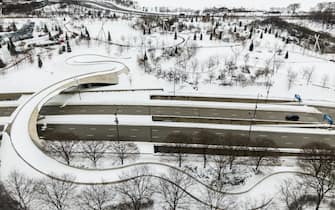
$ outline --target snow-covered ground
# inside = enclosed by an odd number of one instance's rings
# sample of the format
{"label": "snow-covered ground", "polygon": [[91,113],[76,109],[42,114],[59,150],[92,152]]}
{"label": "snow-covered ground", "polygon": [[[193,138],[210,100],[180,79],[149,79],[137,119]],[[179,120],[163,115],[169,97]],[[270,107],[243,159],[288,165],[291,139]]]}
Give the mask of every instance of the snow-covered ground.
{"label": "snow-covered ground", "polygon": [[[103,39],[104,42],[93,40],[89,41],[76,39],[69,41],[73,52],[59,55],[57,46],[47,50],[36,50],[33,55],[35,62],[23,62],[17,67],[6,70],[0,77],[0,92],[31,91],[37,91],[63,80],[80,74],[112,70],[123,66],[113,62],[117,61],[123,63],[129,68],[130,73],[120,75],[120,83],[111,87],[104,87],[104,89],[153,88],[163,88],[166,93],[219,96],[224,95],[251,97],[255,98],[259,95],[264,98],[267,94],[267,88],[261,84],[269,78],[259,78],[258,83],[248,84],[239,84],[234,82],[231,86],[222,86],[220,81],[216,78],[226,65],[223,61],[235,57],[237,66],[241,68],[248,53],[248,64],[251,70],[246,77],[248,78],[266,65],[275,66],[274,75],[270,78],[273,83],[268,97],[283,98],[293,98],[294,94],[299,93],[304,99],[317,100],[332,100],[335,95],[335,72],[330,70],[335,68],[335,63],[329,61],[327,57],[305,50],[292,44],[287,45],[279,39],[275,39],[273,34],[265,34],[262,40],[258,32],[254,36],[255,51],[249,52],[249,39],[244,45],[231,41],[209,41],[209,35],[205,33],[209,24],[194,24],[204,35],[204,40],[193,40],[194,31],[178,34],[194,46],[199,46],[192,59],[198,61],[197,69],[189,63],[185,71],[177,65],[178,59],[174,58],[163,60],[161,64],[161,70],[167,72],[178,70],[187,75],[191,81],[179,82],[175,83],[154,73],[146,73],[138,64],[138,58],[143,56],[145,49],[137,45],[135,40],[149,39],[146,43],[155,43],[153,45],[162,46],[162,40],[167,45],[175,45],[180,40],[173,40],[173,34],[161,34],[153,31],[151,36],[143,36],[142,32],[133,28],[134,20],[125,20],[119,21],[107,20],[103,22],[92,20],[81,20],[76,21],[68,18],[65,22],[62,18],[55,20],[42,20],[50,26],[55,23],[62,25],[66,24],[71,31],[83,32],[85,25],[93,38]],[[31,137],[25,132],[12,133],[13,140],[19,153],[29,157],[29,163],[25,162],[15,154],[8,135],[5,135],[0,154],[2,162],[1,167],[3,180],[12,169],[19,169],[32,176],[42,176],[30,167],[32,166],[44,173],[66,171],[78,175],[78,179],[83,182],[98,182],[102,180],[117,181],[122,172],[128,172],[130,167],[101,171],[86,171],[76,168],[69,168],[53,159],[48,157],[31,142],[27,141]],[[292,175],[288,173],[284,175],[271,177],[243,195],[240,199],[259,199],[264,193],[269,197],[277,196],[278,186],[282,180]],[[292,109],[296,111],[302,110],[312,112],[318,112],[314,109],[306,107],[296,107],[281,105],[260,105],[259,109],[276,108],[282,110]],[[136,47],[123,49],[112,44],[106,44],[106,34],[110,30],[112,40],[123,43],[132,42]],[[14,129],[27,131],[28,124],[22,124],[27,122],[29,116],[24,115],[21,121],[16,122]],[[152,172],[160,173],[166,171],[169,166],[151,163]],[[273,167],[269,173],[289,170],[292,171],[296,170],[296,166]],[[121,101],[136,104],[136,97],[121,99],[125,96],[118,92],[117,96]],[[242,188],[236,191],[247,190],[262,177],[255,177]],[[223,103],[219,105],[249,109],[251,105],[232,103],[228,105]],[[288,88],[288,74],[297,74],[292,86]],[[6,48],[4,46],[0,52],[5,61],[10,62]],[[220,63],[213,68],[207,68],[210,57]],[[37,67],[36,57],[40,52],[43,63],[42,69]],[[106,94],[100,98],[104,98],[103,103],[114,103],[114,99]],[[312,81],[306,82],[306,70],[313,70]],[[199,106],[214,106],[218,104],[198,102]],[[187,102],[173,102],[163,101],[166,103],[183,105]],[[213,82],[207,82],[210,73],[214,75]],[[141,121],[146,124],[150,118],[142,117]],[[289,59],[284,59],[285,51],[289,52]],[[280,48],[284,53],[278,55],[275,51]],[[197,77],[199,83],[194,89],[194,81]],[[93,103],[94,98],[92,96],[88,102]],[[160,57],[161,50],[154,57]],[[7,117],[0,120],[6,123]],[[316,1],[307,1],[315,5]],[[242,27],[237,30],[242,34]],[[201,192],[194,193],[201,197]],[[226,28],[233,28],[225,24]],[[39,100],[46,96],[41,95]],[[277,67],[276,62],[281,62]],[[303,128],[300,132],[306,132]],[[277,2],[283,5],[282,1]],[[286,128],[276,128],[280,130]]]}
{"label": "snow-covered ground", "polygon": [[320,2],[325,2],[322,0],[270,0],[272,1],[264,0],[256,0],[252,1],[248,0],[238,0],[240,1],[232,0],[224,0],[226,1],[218,0],[209,0],[205,1],[201,0],[191,0],[193,1],[187,0],[183,1],[175,0],[137,0],[138,4],[148,7],[152,7],[153,4],[158,7],[161,6],[173,8],[177,8],[184,7],[182,8],[202,9],[208,7],[212,7],[214,6],[219,7],[221,6],[237,8],[245,7],[243,8],[262,9],[269,9],[272,7],[284,7],[290,4],[295,3],[301,3],[301,10],[308,10],[315,5]]}

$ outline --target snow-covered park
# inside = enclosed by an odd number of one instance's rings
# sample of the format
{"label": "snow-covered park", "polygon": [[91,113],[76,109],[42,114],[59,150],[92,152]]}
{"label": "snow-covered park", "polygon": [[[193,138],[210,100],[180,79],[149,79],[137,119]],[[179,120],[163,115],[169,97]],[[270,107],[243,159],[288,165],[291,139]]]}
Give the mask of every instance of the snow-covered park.
{"label": "snow-covered park", "polygon": [[[1,18],[0,47],[0,95],[6,95],[0,101],[0,109],[14,109],[8,116],[0,116],[0,125],[3,130],[0,151],[0,179],[3,184],[0,189],[8,193],[12,201],[3,209],[100,209],[281,209],[332,209],[335,205],[330,196],[335,190],[333,148],[329,142],[334,140],[332,118],[324,112],[332,113],[335,108],[335,33],[331,19],[326,23],[306,18],[308,8],[322,8],[314,1],[301,1],[300,6],[280,17],[257,15],[260,11],[283,6],[283,1],[277,1],[270,5],[266,1],[258,0],[251,5],[249,1],[186,2],[141,0],[128,10],[129,1],[84,1],[80,5],[54,2],[26,14],[9,13]],[[252,139],[252,132],[258,129],[302,135],[321,135],[320,139],[314,139],[301,148],[278,148],[270,138]],[[157,7],[203,9],[208,9],[215,5],[238,9],[242,6],[255,11],[254,15],[215,13],[211,14],[198,12],[169,16],[165,13],[159,13]],[[237,117],[226,124],[208,120],[227,120],[227,116],[195,116],[178,112],[189,107],[194,109],[229,110],[239,109],[249,111],[250,118]],[[205,119],[206,123],[181,121],[154,122],[154,114],[140,114],[141,106],[170,108],[179,107],[172,117]],[[258,125],[256,111],[269,113],[302,113],[319,117],[318,122],[300,120],[280,119],[264,120],[275,125]],[[155,125],[157,130],[150,128],[150,139],[120,141],[120,128],[126,124],[131,132],[142,136],[139,128]],[[110,139],[100,139],[84,140],[75,135],[74,129],[79,133],[87,129],[95,133],[100,125],[107,126]],[[92,111],[82,110],[81,114],[48,115],[39,113],[45,108],[63,109],[70,106],[80,109],[87,106],[95,107]],[[166,137],[166,142],[151,140],[159,137],[158,124],[178,128]],[[52,132],[52,125],[62,124],[66,129],[53,139],[45,139],[41,132]],[[152,100],[152,95],[196,98],[192,100]],[[239,129],[249,134],[219,136],[230,129]],[[223,141],[228,139],[232,142],[240,140],[254,143],[209,144],[205,142]],[[199,127],[190,137],[186,135],[187,126]],[[126,105],[133,114],[117,112]],[[116,107],[115,112],[104,114],[106,107]],[[20,95],[17,99],[6,99],[13,93]],[[152,12],[157,15],[146,15],[143,11]],[[233,101],[218,102],[219,98]],[[289,134],[281,135],[284,142]],[[240,125],[231,125],[235,119]],[[318,17],[315,12],[310,17]],[[323,186],[317,185],[321,179]]]}

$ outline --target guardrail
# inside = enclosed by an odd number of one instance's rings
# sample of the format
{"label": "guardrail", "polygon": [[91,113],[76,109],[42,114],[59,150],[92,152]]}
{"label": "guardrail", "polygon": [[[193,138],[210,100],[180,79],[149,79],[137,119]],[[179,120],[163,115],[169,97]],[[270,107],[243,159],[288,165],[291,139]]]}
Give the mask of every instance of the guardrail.
{"label": "guardrail", "polygon": [[192,101],[197,101],[216,102],[230,102],[249,103],[283,103],[296,102],[292,100],[276,99],[267,99],[259,98],[261,99],[251,98],[238,98],[218,97],[209,97],[195,96],[171,95],[152,95],[149,97],[153,100],[173,100]]}
{"label": "guardrail", "polygon": [[253,125],[262,124],[292,124],[317,124],[312,122],[293,121],[269,120],[251,119],[231,118],[218,118],[200,117],[180,116],[160,115],[155,115],[153,116],[152,117],[152,121],[157,121],[176,122],[195,123],[199,123],[220,124],[227,124],[246,125],[250,125],[251,122]]}

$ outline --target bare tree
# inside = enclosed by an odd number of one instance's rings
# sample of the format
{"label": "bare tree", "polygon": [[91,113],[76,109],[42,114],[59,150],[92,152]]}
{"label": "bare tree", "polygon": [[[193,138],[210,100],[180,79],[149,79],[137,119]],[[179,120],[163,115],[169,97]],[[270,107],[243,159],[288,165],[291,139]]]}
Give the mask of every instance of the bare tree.
{"label": "bare tree", "polygon": [[82,142],[81,147],[83,151],[85,156],[93,162],[94,167],[97,167],[97,164],[99,160],[103,158],[106,152],[110,146],[105,142],[99,141],[90,141],[88,142]]}
{"label": "bare tree", "polygon": [[111,149],[115,154],[121,165],[123,165],[125,160],[129,160],[127,159],[134,160],[138,156],[139,152],[137,145],[133,143],[129,143],[123,142],[117,141],[119,142],[113,142],[111,145]]}
{"label": "bare tree", "polygon": [[292,14],[295,14],[298,9],[300,8],[300,4],[298,3],[295,3],[288,5],[287,9],[290,10]]}
{"label": "bare tree", "polygon": [[46,151],[49,153],[53,156],[61,157],[66,163],[68,165],[70,165],[72,160],[73,160],[74,156],[75,149],[78,143],[78,141],[49,141],[47,142]]}
{"label": "bare tree", "polygon": [[303,146],[303,150],[305,154],[309,154],[306,157],[300,158],[298,163],[300,167],[306,174],[301,175],[302,178],[306,187],[314,192],[316,196],[316,205],[315,209],[318,210],[321,203],[327,195],[333,191],[335,186],[335,158],[334,154],[335,150],[334,148],[325,143],[311,143]]}
{"label": "bare tree", "polygon": [[145,167],[138,167],[133,170],[128,174],[124,174],[119,178],[122,180],[128,180],[120,184],[116,185],[115,189],[121,196],[124,201],[132,203],[131,204],[131,206],[133,210],[140,210],[142,207],[144,203],[149,203],[152,201],[152,197],[154,193],[155,188],[154,184],[153,184],[147,168]]}
{"label": "bare tree", "polygon": [[202,151],[203,157],[203,165],[205,169],[207,165],[207,159],[208,159],[207,155],[208,151],[208,145],[206,144],[211,144],[212,142],[216,142],[220,141],[220,136],[212,132],[210,132],[206,130],[200,130],[200,131],[196,133],[193,137],[193,142],[194,142],[205,145],[203,147],[203,153]]}
{"label": "bare tree", "polygon": [[17,201],[13,200],[9,193],[7,191],[1,183],[0,184],[0,209],[20,210],[22,210],[22,209],[20,205]]}
{"label": "bare tree", "polygon": [[306,85],[309,85],[311,83],[313,74],[315,69],[314,67],[308,68],[309,67],[303,69],[303,76],[306,80]]}
{"label": "bare tree", "polygon": [[[251,146],[255,146],[254,147],[251,151],[253,153],[251,159],[255,167],[254,169],[256,174],[257,173],[258,173],[260,168],[265,160],[267,160],[273,163],[276,162],[278,162],[278,154],[277,156],[274,152],[276,151],[277,146],[273,140],[267,139],[259,138],[261,139],[256,139],[255,143]],[[271,151],[271,155],[270,153]]]}
{"label": "bare tree", "polygon": [[187,193],[186,193],[193,184],[193,180],[188,176],[174,169],[170,169],[167,176],[165,175],[162,176],[163,179],[159,180],[159,185],[156,187],[158,188],[158,192],[161,196],[165,204],[165,208],[171,210],[183,209],[187,209],[188,206],[189,208],[189,197]]}
{"label": "bare tree", "polygon": [[325,88],[326,87],[329,80],[329,75],[328,74],[324,74],[322,77],[321,81],[322,83],[322,87]]}
{"label": "bare tree", "polygon": [[237,206],[236,205],[231,199],[227,199],[224,193],[224,186],[223,182],[220,182],[216,181],[211,183],[211,189],[207,188],[205,194],[204,192],[205,200],[208,205],[202,205],[201,208],[203,210],[216,210],[231,209],[235,209],[233,208]]}
{"label": "bare tree", "polygon": [[78,196],[79,203],[82,209],[87,210],[105,210],[115,198],[115,194],[110,186],[104,185],[93,185],[86,187],[82,190]]}
{"label": "bare tree", "polygon": [[181,143],[183,142],[187,143],[192,141],[192,140],[191,136],[181,132],[174,132],[176,133],[171,133],[166,137],[166,141],[169,143],[177,143],[174,145],[175,149],[175,153],[172,154],[172,156],[176,157],[178,162],[178,166],[181,167],[184,160],[184,159],[187,155],[184,153],[183,148],[187,147],[187,145]]}
{"label": "bare tree", "polygon": [[226,168],[227,168],[228,163],[228,159],[225,156],[221,155],[217,155],[213,157],[213,170],[216,175],[216,180],[218,181],[222,181],[223,176],[224,178]]}
{"label": "bare tree", "polygon": [[40,205],[45,207],[45,209],[51,209],[60,210],[71,209],[72,203],[75,196],[76,185],[73,183],[75,179],[72,177],[68,175],[64,175],[60,178],[63,179],[60,181],[55,179],[49,178],[44,179],[39,181],[37,185],[36,191],[39,199]]}
{"label": "bare tree", "polygon": [[16,171],[12,171],[14,172],[11,172],[6,181],[5,186],[8,192],[14,200],[18,202],[20,206],[20,209],[24,210],[28,210],[31,209],[32,204],[36,201],[36,182],[32,179],[27,177],[20,173]]}
{"label": "bare tree", "polygon": [[303,210],[304,204],[306,203],[302,198],[307,194],[307,190],[306,189],[303,185],[303,183],[299,183],[294,179],[285,179],[283,183],[280,188],[280,194],[281,200],[285,203],[286,207],[287,210]]}
{"label": "bare tree", "polygon": [[298,75],[296,75],[298,74],[289,69],[288,72],[287,76],[288,82],[288,89],[289,91],[292,87]]}

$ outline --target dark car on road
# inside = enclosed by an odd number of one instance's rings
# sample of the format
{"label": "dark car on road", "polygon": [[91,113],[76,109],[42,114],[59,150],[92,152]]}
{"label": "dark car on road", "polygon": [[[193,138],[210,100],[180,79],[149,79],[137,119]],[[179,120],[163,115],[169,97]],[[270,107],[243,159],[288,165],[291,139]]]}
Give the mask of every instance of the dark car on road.
{"label": "dark car on road", "polygon": [[285,120],[290,121],[299,121],[300,117],[297,115],[286,115]]}

